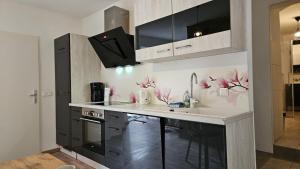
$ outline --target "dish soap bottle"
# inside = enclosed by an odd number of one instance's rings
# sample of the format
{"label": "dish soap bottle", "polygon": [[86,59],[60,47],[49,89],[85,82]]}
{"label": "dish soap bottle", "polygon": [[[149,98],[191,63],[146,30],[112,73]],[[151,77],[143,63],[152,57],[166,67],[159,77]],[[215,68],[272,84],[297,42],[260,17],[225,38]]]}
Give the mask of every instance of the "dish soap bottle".
{"label": "dish soap bottle", "polygon": [[183,96],[183,101],[186,108],[189,108],[190,106],[190,95],[188,91],[185,91],[184,95]]}

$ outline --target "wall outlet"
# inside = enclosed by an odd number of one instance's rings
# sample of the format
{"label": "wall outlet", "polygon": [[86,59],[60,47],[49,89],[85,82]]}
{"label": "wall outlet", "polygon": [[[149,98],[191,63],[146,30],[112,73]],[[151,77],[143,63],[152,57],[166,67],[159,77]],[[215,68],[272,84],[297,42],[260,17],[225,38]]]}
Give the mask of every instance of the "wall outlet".
{"label": "wall outlet", "polygon": [[219,95],[223,97],[228,97],[229,96],[229,92],[228,88],[220,88],[219,91]]}

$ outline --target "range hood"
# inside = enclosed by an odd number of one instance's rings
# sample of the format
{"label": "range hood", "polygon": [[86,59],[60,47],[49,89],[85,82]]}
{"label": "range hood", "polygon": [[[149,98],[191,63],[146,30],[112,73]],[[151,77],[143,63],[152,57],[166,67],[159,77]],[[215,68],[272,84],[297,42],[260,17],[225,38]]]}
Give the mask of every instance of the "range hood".
{"label": "range hood", "polygon": [[134,43],[134,36],[128,34],[129,26],[129,11],[123,9],[115,6],[105,10],[105,32],[94,36],[89,38],[89,40],[103,64],[107,68],[112,68],[120,66],[133,65],[137,64],[135,56]]}

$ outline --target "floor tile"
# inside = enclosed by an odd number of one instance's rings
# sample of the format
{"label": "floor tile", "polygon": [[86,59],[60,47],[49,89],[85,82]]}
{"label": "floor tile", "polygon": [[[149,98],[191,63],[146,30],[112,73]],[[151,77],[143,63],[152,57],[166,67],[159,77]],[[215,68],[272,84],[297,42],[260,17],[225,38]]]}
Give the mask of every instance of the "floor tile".
{"label": "floor tile", "polygon": [[293,163],[291,167],[291,169],[300,169],[300,164],[298,163]]}
{"label": "floor tile", "polygon": [[273,158],[269,159],[263,166],[259,166],[258,169],[290,169],[291,165],[292,167],[292,162],[284,160]]}

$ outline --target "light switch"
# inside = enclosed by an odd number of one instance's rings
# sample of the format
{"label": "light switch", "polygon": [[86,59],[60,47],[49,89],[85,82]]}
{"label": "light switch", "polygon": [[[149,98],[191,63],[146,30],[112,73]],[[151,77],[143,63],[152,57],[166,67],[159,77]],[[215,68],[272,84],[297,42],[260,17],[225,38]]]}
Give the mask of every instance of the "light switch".
{"label": "light switch", "polygon": [[228,88],[220,88],[219,91],[219,95],[223,97],[225,97],[229,96],[229,92]]}

